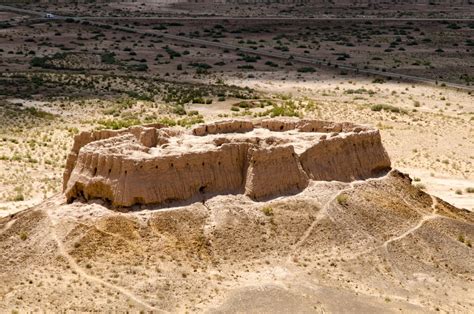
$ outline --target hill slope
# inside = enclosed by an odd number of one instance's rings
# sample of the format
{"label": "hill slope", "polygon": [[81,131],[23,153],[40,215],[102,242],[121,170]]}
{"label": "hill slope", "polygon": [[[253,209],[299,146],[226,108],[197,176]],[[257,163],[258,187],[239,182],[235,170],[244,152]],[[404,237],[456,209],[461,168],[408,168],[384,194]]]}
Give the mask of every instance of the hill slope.
{"label": "hill slope", "polygon": [[0,310],[26,309],[95,311],[106,310],[153,310],[157,312],[287,312],[360,311],[367,312],[404,310],[413,312],[442,311],[471,312],[474,308],[472,297],[474,265],[474,252],[469,241],[474,240],[474,214],[460,210],[413,187],[408,177],[395,170],[383,177],[350,183],[313,182],[301,193],[264,202],[254,202],[243,196],[218,196],[204,202],[180,207],[122,213],[109,210],[98,202],[65,204],[62,196],[55,197],[41,205],[0,220],[1,273]]}

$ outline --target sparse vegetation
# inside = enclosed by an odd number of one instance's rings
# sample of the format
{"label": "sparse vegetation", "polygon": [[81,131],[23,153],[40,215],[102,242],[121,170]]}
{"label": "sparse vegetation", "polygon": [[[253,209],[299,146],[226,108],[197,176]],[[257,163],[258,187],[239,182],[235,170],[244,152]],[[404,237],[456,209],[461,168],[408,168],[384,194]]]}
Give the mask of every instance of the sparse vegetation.
{"label": "sparse vegetation", "polygon": [[28,233],[25,231],[21,231],[19,235],[20,239],[23,241],[27,240],[28,238]]}
{"label": "sparse vegetation", "polygon": [[373,111],[388,111],[396,113],[406,113],[406,111],[398,107],[390,105],[384,104],[375,104],[377,105],[373,105],[369,108]]}
{"label": "sparse vegetation", "polygon": [[263,213],[267,216],[273,216],[274,212],[273,213],[273,208],[268,206],[264,207],[261,209]]}
{"label": "sparse vegetation", "polygon": [[339,194],[336,198],[337,203],[340,205],[346,206],[348,205],[348,201],[349,199],[348,195],[344,194]]}
{"label": "sparse vegetation", "polygon": [[427,187],[423,184],[421,183],[418,183],[414,184],[414,186],[415,187],[421,190],[425,190],[426,188]]}
{"label": "sparse vegetation", "polygon": [[298,68],[297,71],[301,73],[312,73],[316,72],[316,69],[312,67],[301,67],[303,68]]}
{"label": "sparse vegetation", "polygon": [[[438,197],[471,211],[472,179],[472,92],[444,87],[452,83],[471,87],[474,83],[471,68],[474,24],[468,21],[470,11],[461,5],[429,1],[430,10],[413,10],[413,4],[359,4],[346,11],[328,2],[321,8],[309,3],[211,4],[207,2],[154,5],[140,2],[38,4],[30,1],[19,4],[21,8],[57,12],[66,16],[100,16],[96,20],[56,19],[35,19],[31,24],[27,15],[2,12],[0,60],[0,211],[7,222],[11,213],[31,206],[62,191],[62,174],[75,134],[96,128],[120,129],[139,124],[155,123],[186,127],[218,118],[296,117],[377,125],[394,168],[414,170],[413,187],[440,191]],[[75,210],[78,220],[69,221],[66,230],[58,224],[58,240],[64,244],[66,257],[57,250],[52,237],[40,242],[53,226],[44,216],[14,215],[15,223],[0,225],[3,242],[4,306],[8,310],[31,308],[47,311],[65,311],[61,304],[69,304],[79,311],[159,311],[200,312],[216,300],[228,306],[225,294],[243,283],[250,285],[268,275],[286,286],[289,294],[304,292],[293,279],[316,279],[334,290],[334,298],[344,296],[349,307],[356,293],[403,312],[413,308],[413,295],[420,311],[468,311],[473,307],[462,299],[469,292],[465,280],[469,264],[456,262],[472,246],[464,211],[439,204],[437,215],[448,215],[450,219],[435,219],[422,224],[419,230],[403,236],[428,215],[430,197],[408,186],[404,200],[411,206],[397,205],[399,187],[375,183],[338,195],[335,202],[319,193],[313,202],[306,202],[308,194],[298,194],[286,201],[278,199],[250,209],[243,203],[213,212],[218,197],[196,210],[139,212],[150,226],[127,219],[138,212],[117,213],[106,204],[107,217],[94,226],[97,216]],[[413,260],[419,273],[430,270],[430,285],[412,287],[408,281]],[[438,80],[437,86],[402,79],[397,74]],[[322,16],[347,17],[375,16],[365,20],[318,20]],[[315,312],[326,309],[323,299],[308,299]],[[462,179],[462,185],[437,185],[446,178]],[[198,39],[195,43],[170,40],[167,35]],[[297,17],[291,21],[262,19],[258,16]],[[152,18],[158,15],[181,18],[180,23]],[[277,266],[292,261],[290,277]],[[328,218],[314,208],[328,202]],[[297,60],[302,57],[322,64],[309,67]],[[266,50],[287,57],[283,58],[256,55]],[[399,259],[399,247],[410,253],[410,259]],[[404,241],[388,242],[387,250],[379,250],[383,242],[400,238]],[[362,70],[379,71],[377,77],[366,76]],[[254,17],[244,22],[224,16]],[[189,19],[198,7],[202,19]],[[228,44],[230,48],[217,49],[210,43]],[[68,291],[59,303],[56,291]],[[378,241],[365,241],[365,232]],[[103,205],[95,202],[89,206],[97,210]],[[326,137],[328,141],[340,131],[335,130]],[[423,244],[423,252],[416,250],[417,242]],[[43,267],[36,268],[34,256]],[[342,183],[325,183],[339,188]],[[136,15],[145,16],[141,19],[127,18]],[[76,263],[68,263],[68,253]],[[457,256],[448,255],[455,248]]]}

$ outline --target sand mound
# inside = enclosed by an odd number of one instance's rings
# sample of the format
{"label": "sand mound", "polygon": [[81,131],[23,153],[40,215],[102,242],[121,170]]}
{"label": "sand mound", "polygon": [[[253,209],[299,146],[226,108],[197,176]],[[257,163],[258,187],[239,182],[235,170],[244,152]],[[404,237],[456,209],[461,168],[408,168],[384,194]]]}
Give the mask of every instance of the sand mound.
{"label": "sand mound", "polygon": [[72,311],[89,312],[93,311],[199,313],[205,312],[232,313],[242,311],[252,313],[358,312],[365,313],[428,312],[432,311],[470,313],[474,308],[472,301],[474,254],[471,243],[474,239],[474,218],[472,213],[455,208],[412,186],[409,177],[393,170],[383,177],[350,183],[311,181],[301,193],[264,202],[255,202],[243,195],[219,195],[205,201],[168,209],[135,211],[124,213],[110,210],[99,202],[66,204],[60,195],[37,207],[0,220],[0,280],[4,283],[0,288],[0,311]]}

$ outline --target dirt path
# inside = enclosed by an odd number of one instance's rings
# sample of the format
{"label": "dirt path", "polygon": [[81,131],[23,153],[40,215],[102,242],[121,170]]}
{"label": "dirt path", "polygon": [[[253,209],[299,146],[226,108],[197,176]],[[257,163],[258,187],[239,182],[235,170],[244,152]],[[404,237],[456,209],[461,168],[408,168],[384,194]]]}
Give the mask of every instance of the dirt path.
{"label": "dirt path", "polygon": [[299,248],[301,247],[304,242],[308,239],[311,233],[319,221],[325,217],[329,217],[334,223],[334,218],[330,215],[329,210],[329,206],[341,195],[347,192],[354,190],[356,185],[375,181],[379,181],[385,178],[385,176],[378,178],[372,178],[364,180],[353,181],[349,183],[349,187],[341,190],[336,193],[328,202],[326,202],[318,213],[315,219],[312,223],[307,229],[302,236],[293,246],[292,254]]}
{"label": "dirt path", "polygon": [[352,186],[349,188],[341,190],[333,197],[327,202],[324,205],[320,210],[311,224],[305,231],[299,240],[293,245],[293,249],[291,255],[290,253],[290,257],[292,255],[304,244],[311,234],[316,225],[320,222],[323,218],[328,217],[332,220],[333,220],[329,213],[328,209],[330,204],[340,195],[345,192],[352,189]]}
{"label": "dirt path", "polygon": [[388,245],[393,242],[398,241],[404,238],[413,233],[421,227],[427,221],[440,217],[436,212],[437,212],[437,208],[436,207],[438,203],[438,202],[436,198],[437,197],[431,196],[432,200],[432,206],[431,204],[432,212],[432,213],[428,215],[424,215],[417,224],[400,235],[395,237],[393,237],[385,241],[382,246],[388,253]]}
{"label": "dirt path", "polygon": [[[376,178],[363,181],[354,181],[350,183],[350,187],[339,191],[327,202],[324,205],[318,213],[311,225],[306,230],[299,240],[293,245],[293,249],[288,257],[288,261],[307,240],[316,226],[324,217],[328,217],[334,221],[329,212],[329,207],[338,197],[344,193],[354,190],[356,184],[360,184],[361,182],[374,181],[380,180],[380,178]],[[445,218],[437,214],[437,208],[438,202],[435,196],[431,196],[432,200],[432,204],[431,206],[432,212],[427,215],[423,215],[422,217],[416,225],[397,236],[391,238],[387,240],[381,245],[356,254],[350,259],[354,259],[366,254],[368,254],[382,248],[388,255],[388,245],[393,242],[398,241],[417,231],[418,229],[422,227],[425,222],[437,218]],[[408,204],[408,202],[404,201]]]}
{"label": "dirt path", "polygon": [[45,211],[48,218],[50,222],[51,227],[50,234],[54,240],[57,244],[59,254],[63,256],[74,271],[81,276],[90,281],[109,288],[118,292],[122,294],[128,298],[141,308],[156,312],[166,313],[167,312],[157,309],[139,298],[138,296],[122,287],[112,284],[97,277],[91,275],[85,272],[76,262],[72,256],[68,254],[62,243],[59,239],[57,235],[56,229],[56,225],[53,219],[49,213]]}
{"label": "dirt path", "polygon": [[7,231],[7,230],[11,228],[11,226],[15,223],[16,219],[13,219],[11,220],[7,223],[5,224],[4,229],[3,227],[0,231],[0,234],[2,234]]}

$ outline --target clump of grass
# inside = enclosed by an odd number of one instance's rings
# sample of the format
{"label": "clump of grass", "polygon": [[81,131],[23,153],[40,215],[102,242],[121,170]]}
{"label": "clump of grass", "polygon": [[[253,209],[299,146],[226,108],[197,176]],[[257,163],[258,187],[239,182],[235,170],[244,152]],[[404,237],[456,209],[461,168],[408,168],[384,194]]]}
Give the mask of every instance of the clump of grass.
{"label": "clump of grass", "polygon": [[474,187],[468,187],[467,189],[466,187],[466,192],[469,193],[474,193]]}
{"label": "clump of grass", "polygon": [[421,183],[416,183],[418,184],[414,184],[414,188],[415,187],[421,190],[425,190],[426,188],[426,186],[425,185]]}
{"label": "clump of grass", "polygon": [[103,127],[103,128],[108,129],[116,130],[124,128],[127,128],[136,125],[141,124],[141,121],[137,119],[104,119],[106,120],[101,120],[97,122]]}
{"label": "clump of grass", "polygon": [[399,107],[394,106],[385,104],[375,104],[370,107],[371,110],[376,112],[384,110],[385,111],[389,111],[395,113],[405,113],[407,112]]}
{"label": "clump of grass", "polygon": [[28,233],[24,231],[21,231],[19,234],[20,239],[23,241],[25,241],[28,237]]}
{"label": "clump of grass", "polygon": [[268,206],[266,207],[264,207],[261,209],[263,213],[267,216],[273,216],[274,212],[273,213],[273,208]]}
{"label": "clump of grass", "polygon": [[108,52],[108,51],[101,54],[101,62],[107,64],[115,64],[117,62],[115,58],[116,54],[113,52]]}
{"label": "clump of grass", "polygon": [[25,199],[23,194],[19,193],[20,194],[15,195],[13,199],[13,201],[17,202],[20,201],[24,201],[24,199]]}
{"label": "clump of grass", "polygon": [[467,246],[471,248],[472,246],[472,245],[471,241],[465,238],[464,235],[460,234],[458,237],[458,241],[465,244]]}
{"label": "clump of grass", "polygon": [[300,115],[296,102],[289,100],[287,101],[286,101],[280,105],[275,104],[274,103],[272,108],[267,110],[262,114],[264,115],[268,115],[271,117],[284,116],[295,117],[299,117]]}
{"label": "clump of grass", "polygon": [[373,80],[372,83],[377,84],[382,84],[386,82],[383,78],[377,78]]}
{"label": "clump of grass", "polygon": [[462,190],[460,189],[458,189],[454,192],[458,195],[462,195]]}
{"label": "clump of grass", "polygon": [[304,73],[312,73],[316,72],[316,69],[312,67],[301,67],[303,68],[299,68],[298,67],[297,72]]}
{"label": "clump of grass", "polygon": [[336,199],[338,203],[339,204],[345,206],[348,204],[348,196],[345,194],[341,194],[337,196]]}

